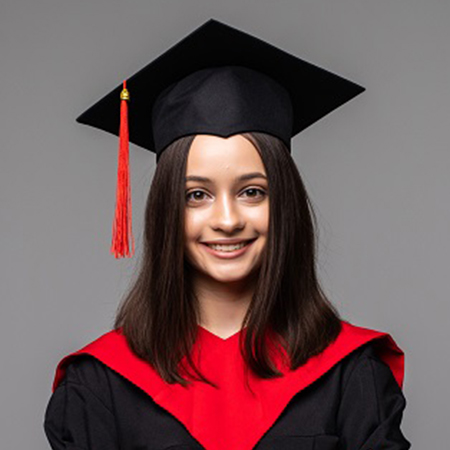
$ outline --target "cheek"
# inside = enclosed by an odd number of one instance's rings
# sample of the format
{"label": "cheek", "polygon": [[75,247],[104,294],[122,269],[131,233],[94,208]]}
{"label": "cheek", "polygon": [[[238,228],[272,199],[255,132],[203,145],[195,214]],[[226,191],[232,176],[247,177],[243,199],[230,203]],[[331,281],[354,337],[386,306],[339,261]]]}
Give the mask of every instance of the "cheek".
{"label": "cheek", "polygon": [[194,266],[196,265],[194,253],[194,241],[198,239],[198,234],[199,228],[194,217],[196,216],[191,214],[187,213],[185,215],[185,242],[184,247],[185,257],[190,264]]}
{"label": "cheek", "polygon": [[268,206],[264,205],[259,208],[255,208],[254,210],[249,212],[248,219],[252,224],[257,231],[262,234],[266,234],[268,230],[269,224],[269,210]]}
{"label": "cheek", "polygon": [[202,230],[204,226],[205,219],[203,214],[199,213],[199,211],[187,211],[185,215],[185,234],[187,242],[198,239],[201,234]]}
{"label": "cheek", "polygon": [[269,209],[268,205],[265,209],[262,220],[261,221],[261,225],[264,229],[264,232],[267,233],[269,226]]}

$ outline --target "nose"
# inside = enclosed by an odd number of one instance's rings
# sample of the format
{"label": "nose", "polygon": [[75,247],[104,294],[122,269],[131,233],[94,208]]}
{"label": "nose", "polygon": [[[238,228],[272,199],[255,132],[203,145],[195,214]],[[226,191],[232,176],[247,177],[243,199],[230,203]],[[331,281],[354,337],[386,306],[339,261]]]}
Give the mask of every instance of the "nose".
{"label": "nose", "polygon": [[215,230],[221,230],[229,234],[230,234],[236,230],[243,228],[245,223],[244,218],[240,211],[239,207],[231,196],[226,193],[217,196],[212,211],[212,215],[210,225]]}

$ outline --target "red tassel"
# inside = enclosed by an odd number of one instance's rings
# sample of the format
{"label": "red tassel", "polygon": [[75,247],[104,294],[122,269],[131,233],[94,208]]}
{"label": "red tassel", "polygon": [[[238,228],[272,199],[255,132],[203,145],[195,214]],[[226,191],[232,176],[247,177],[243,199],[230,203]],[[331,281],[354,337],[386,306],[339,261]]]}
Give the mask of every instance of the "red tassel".
{"label": "red tassel", "polygon": [[[113,235],[111,249],[116,258],[133,256],[134,252],[134,238],[132,234],[132,230],[131,189],[129,175],[129,140],[128,117],[128,107],[129,93],[126,87],[126,80],[123,83],[123,89],[120,95],[121,100],[120,113],[119,153],[118,166],[118,172],[116,196],[116,203],[115,218],[113,224]],[[130,236],[132,241],[132,249],[130,255],[129,240]]]}

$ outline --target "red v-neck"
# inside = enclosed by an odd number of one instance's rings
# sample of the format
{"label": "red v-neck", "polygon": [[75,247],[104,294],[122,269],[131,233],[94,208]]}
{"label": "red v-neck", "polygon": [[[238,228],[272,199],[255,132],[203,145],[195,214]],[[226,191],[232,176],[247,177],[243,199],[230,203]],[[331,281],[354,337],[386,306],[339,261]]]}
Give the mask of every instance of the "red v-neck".
{"label": "red v-neck", "polygon": [[240,335],[246,327],[242,328],[233,334],[227,337],[228,338],[223,338],[213,333],[207,329],[200,325],[198,325],[198,331],[202,340],[206,340],[212,343],[217,343],[215,344],[221,345],[228,344],[238,339]]}

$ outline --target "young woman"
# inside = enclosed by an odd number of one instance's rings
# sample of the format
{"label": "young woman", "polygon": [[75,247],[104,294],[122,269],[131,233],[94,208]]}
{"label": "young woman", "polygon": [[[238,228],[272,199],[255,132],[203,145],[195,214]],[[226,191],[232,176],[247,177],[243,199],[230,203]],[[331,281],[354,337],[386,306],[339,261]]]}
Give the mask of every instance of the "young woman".
{"label": "young woman", "polygon": [[[212,19],[129,80],[130,100],[130,141],[156,152],[158,161],[145,212],[144,246],[138,274],[118,310],[113,329],[62,359],[58,365],[44,424],[46,434],[53,449],[93,450],[196,449],[221,450],[290,450],[374,449],[407,450],[411,445],[399,428],[406,402],[403,392],[404,354],[389,334],[353,325],[342,318],[320,288],[315,267],[315,219],[312,206],[290,151],[290,137],[360,92],[357,86]],[[121,91],[117,89],[87,111],[80,121],[111,131],[111,96]],[[122,214],[122,237],[126,236],[127,216]],[[310,83],[307,90],[296,87],[302,79]],[[220,64],[208,44],[220,53]],[[126,183],[118,193],[128,192]],[[266,59],[278,64],[269,67]],[[175,71],[186,62],[185,70]]]}

